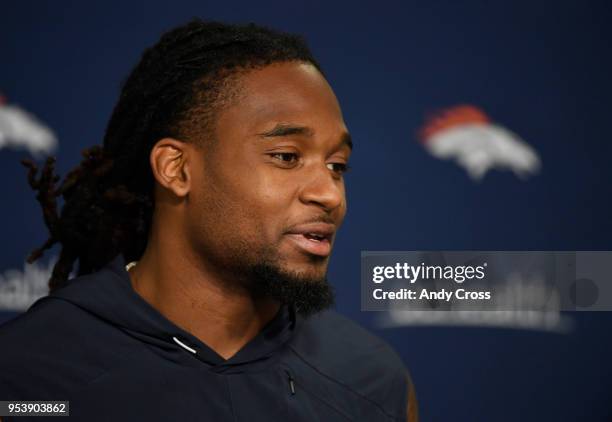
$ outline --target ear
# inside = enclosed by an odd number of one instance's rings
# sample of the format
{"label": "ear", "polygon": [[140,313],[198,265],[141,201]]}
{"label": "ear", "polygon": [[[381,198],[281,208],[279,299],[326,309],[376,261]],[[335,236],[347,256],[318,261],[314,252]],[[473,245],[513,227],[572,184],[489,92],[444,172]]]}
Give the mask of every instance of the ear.
{"label": "ear", "polygon": [[190,172],[188,148],[188,144],[171,138],[163,138],[156,143],[153,147],[150,154],[150,163],[153,175],[157,182],[164,188],[172,192],[178,197],[184,197],[189,193],[192,181],[192,176]]}

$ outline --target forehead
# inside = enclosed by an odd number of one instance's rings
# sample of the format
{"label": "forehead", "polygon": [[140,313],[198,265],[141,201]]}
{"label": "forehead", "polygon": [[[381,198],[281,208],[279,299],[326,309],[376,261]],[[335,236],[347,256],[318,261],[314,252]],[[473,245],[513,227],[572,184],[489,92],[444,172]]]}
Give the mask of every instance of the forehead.
{"label": "forehead", "polygon": [[273,63],[260,69],[248,71],[239,78],[240,91],[239,100],[222,112],[218,122],[220,129],[226,124],[237,125],[248,131],[259,130],[262,126],[273,122],[288,122],[311,126],[315,131],[319,130],[346,131],[340,107],[333,91],[323,76],[313,65],[299,62]]}

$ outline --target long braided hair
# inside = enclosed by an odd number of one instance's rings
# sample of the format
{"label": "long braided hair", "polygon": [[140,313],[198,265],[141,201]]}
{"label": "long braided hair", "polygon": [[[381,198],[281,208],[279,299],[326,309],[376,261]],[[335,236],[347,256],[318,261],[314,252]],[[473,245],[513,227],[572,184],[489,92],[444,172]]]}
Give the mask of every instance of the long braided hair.
{"label": "long braided hair", "polygon": [[[277,62],[298,61],[310,63],[321,70],[302,38],[253,24],[233,25],[195,19],[163,34],[155,45],[145,50],[140,60],[122,86],[120,96],[108,124],[102,146],[96,145],[84,150],[82,162],[61,180],[55,171],[55,158],[49,156],[39,174],[38,166],[31,160],[21,161],[28,169],[28,182],[37,194],[49,232],[49,238],[28,256],[27,261],[31,264],[56,243],[61,243],[61,250],[49,281],[51,292],[65,284],[77,260],[79,276],[97,271],[118,254],[123,254],[126,261],[139,259],[145,250],[154,208],[154,181],[149,162],[150,150],[159,139],[169,137],[202,145],[212,142],[215,116],[223,103],[231,97],[234,78],[242,72]],[[60,196],[65,203],[59,213],[57,201]]]}

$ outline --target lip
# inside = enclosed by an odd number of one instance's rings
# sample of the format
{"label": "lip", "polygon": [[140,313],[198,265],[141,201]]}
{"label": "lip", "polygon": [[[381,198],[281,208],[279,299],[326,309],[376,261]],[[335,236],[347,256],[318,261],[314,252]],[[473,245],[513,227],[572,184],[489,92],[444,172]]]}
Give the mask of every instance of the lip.
{"label": "lip", "polygon": [[[336,229],[335,225],[326,223],[308,223],[295,226],[285,234],[295,243],[295,245],[305,252],[315,255],[324,257],[330,255],[331,251],[331,241]],[[320,240],[313,240],[306,237],[305,234],[313,233],[323,238]]]}
{"label": "lip", "polygon": [[286,235],[294,242],[294,244],[299,248],[308,253],[319,256],[325,257],[330,255],[331,251],[331,244],[329,239],[325,238],[319,241],[311,240],[305,237],[304,234],[294,234],[290,233]]}

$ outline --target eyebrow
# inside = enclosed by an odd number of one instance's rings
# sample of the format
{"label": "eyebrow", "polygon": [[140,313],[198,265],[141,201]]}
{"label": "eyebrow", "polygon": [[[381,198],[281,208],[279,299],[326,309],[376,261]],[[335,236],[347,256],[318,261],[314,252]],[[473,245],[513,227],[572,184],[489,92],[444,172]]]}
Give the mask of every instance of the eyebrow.
{"label": "eyebrow", "polygon": [[[265,138],[272,137],[281,137],[295,135],[302,135],[310,137],[314,135],[314,130],[308,127],[290,124],[282,123],[278,123],[275,127],[268,131],[257,134],[260,136]],[[341,144],[346,144],[352,151],[353,147],[353,144],[351,136],[348,132],[344,132],[341,138]]]}

